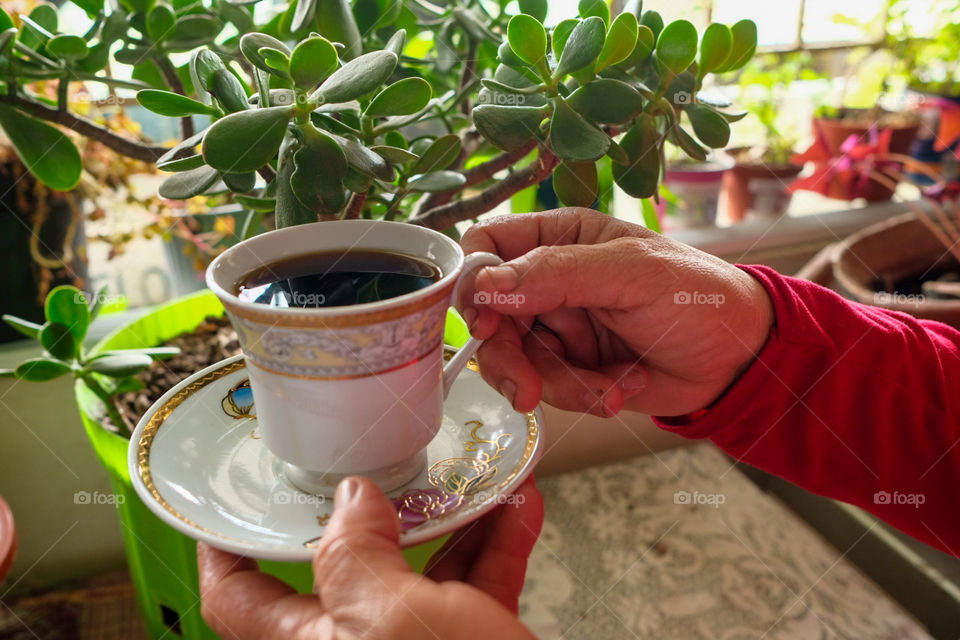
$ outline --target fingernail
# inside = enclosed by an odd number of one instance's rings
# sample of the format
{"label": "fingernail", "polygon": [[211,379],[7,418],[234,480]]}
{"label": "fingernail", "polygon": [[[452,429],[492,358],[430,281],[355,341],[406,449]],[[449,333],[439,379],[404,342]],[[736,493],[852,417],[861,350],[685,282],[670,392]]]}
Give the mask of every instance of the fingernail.
{"label": "fingernail", "polygon": [[641,370],[639,370],[626,375],[619,381],[619,385],[623,391],[625,398],[630,398],[640,393],[646,388],[647,382],[647,373]]}
{"label": "fingernail", "polygon": [[484,269],[488,276],[492,281],[497,291],[506,292],[510,292],[518,286],[518,275],[515,269],[509,266],[504,265],[495,267],[488,267]]}
{"label": "fingernail", "polygon": [[511,406],[514,406],[515,397],[517,389],[516,384],[511,380],[507,379],[501,383],[499,390],[502,395],[509,400]]}
{"label": "fingernail", "polygon": [[350,476],[338,484],[335,494],[335,505],[345,505],[353,500],[358,496],[361,486],[359,480]]}
{"label": "fingernail", "polygon": [[462,316],[470,331],[472,332],[473,328],[478,316],[478,313],[474,307],[468,307],[462,311]]}

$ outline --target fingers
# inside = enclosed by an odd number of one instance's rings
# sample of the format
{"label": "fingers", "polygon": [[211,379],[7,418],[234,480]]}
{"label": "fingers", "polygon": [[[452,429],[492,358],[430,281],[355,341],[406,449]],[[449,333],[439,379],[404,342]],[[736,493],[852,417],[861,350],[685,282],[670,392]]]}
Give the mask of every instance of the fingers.
{"label": "fingers", "polygon": [[484,544],[467,577],[467,582],[491,595],[516,615],[518,609],[518,599],[523,586],[529,556],[535,545],[542,527],[544,514],[543,500],[531,475],[508,501],[495,512],[495,517],[488,527]]}
{"label": "fingers", "polygon": [[654,266],[648,258],[643,239],[622,238],[600,245],[542,246],[499,266],[483,268],[476,277],[476,299],[481,300],[498,313],[512,315],[535,315],[566,307],[599,308],[615,310],[636,306],[646,297],[644,287],[635,286],[654,274],[648,273]]}
{"label": "fingers", "polygon": [[222,637],[248,640],[285,637],[302,637],[292,633],[282,636],[283,627],[318,638],[329,637],[323,627],[321,603],[314,597],[297,595],[294,589],[274,577],[260,573],[255,560],[243,558],[198,542],[197,549],[203,617],[209,626]]}
{"label": "fingers", "polygon": [[483,379],[509,401],[515,410],[522,412],[532,411],[540,401],[542,388],[540,376],[537,370],[524,353],[516,318],[503,318],[496,333],[482,344],[477,353],[477,358]]}
{"label": "fingers", "polygon": [[543,401],[560,409],[584,412],[603,417],[611,417],[620,411],[624,402],[623,392],[616,380],[603,372],[585,369],[575,366],[564,358],[564,348],[558,336],[548,331],[534,330],[524,339],[524,352],[541,377],[543,393]]}
{"label": "fingers", "polygon": [[380,593],[392,583],[391,578],[401,574],[413,575],[398,546],[400,531],[396,510],[376,484],[366,478],[355,476],[342,480],[337,489],[334,500],[334,514],[320,542],[313,564],[317,590],[327,608],[371,598],[373,593]]}

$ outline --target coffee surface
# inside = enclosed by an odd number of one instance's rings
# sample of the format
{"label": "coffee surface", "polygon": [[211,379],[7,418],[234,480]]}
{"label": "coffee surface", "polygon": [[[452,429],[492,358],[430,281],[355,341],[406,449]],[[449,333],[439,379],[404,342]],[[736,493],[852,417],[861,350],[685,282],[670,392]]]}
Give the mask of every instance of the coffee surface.
{"label": "coffee surface", "polygon": [[320,308],[377,302],[416,291],[438,281],[441,276],[439,268],[424,259],[397,252],[374,250],[351,250],[347,251],[321,252],[292,257],[270,263],[246,275],[238,286],[237,295],[241,300],[279,307]]}

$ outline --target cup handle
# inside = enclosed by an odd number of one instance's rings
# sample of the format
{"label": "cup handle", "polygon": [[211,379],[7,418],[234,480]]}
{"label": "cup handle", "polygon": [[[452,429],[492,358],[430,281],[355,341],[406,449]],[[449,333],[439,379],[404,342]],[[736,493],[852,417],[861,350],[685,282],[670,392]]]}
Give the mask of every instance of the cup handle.
{"label": "cup handle", "polygon": [[[446,398],[456,378],[476,352],[482,343],[482,341],[471,336],[459,350],[447,363],[443,369],[443,397]],[[478,252],[466,255],[463,270],[454,288],[452,299],[455,303],[458,299],[459,291],[465,274],[487,266],[495,266],[503,263],[502,258],[487,252]]]}

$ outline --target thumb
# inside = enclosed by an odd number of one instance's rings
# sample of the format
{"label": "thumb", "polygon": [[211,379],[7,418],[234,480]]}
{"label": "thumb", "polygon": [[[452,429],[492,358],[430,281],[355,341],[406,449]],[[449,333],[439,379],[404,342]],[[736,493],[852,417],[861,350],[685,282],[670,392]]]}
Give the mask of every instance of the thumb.
{"label": "thumb", "polygon": [[478,293],[475,299],[487,304],[495,311],[509,315],[535,315],[563,307],[604,308],[623,306],[625,295],[630,283],[642,281],[634,266],[627,267],[625,260],[642,254],[642,238],[621,238],[601,244],[541,246],[515,259],[497,266],[484,268],[477,275],[475,286]]}
{"label": "thumb", "polygon": [[390,583],[389,576],[412,573],[398,546],[400,531],[396,510],[376,484],[364,477],[352,476],[341,481],[337,488],[334,500],[334,513],[318,546],[318,550],[313,562],[316,589],[325,607],[334,608],[341,604],[367,599],[373,594],[381,592]]}

